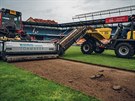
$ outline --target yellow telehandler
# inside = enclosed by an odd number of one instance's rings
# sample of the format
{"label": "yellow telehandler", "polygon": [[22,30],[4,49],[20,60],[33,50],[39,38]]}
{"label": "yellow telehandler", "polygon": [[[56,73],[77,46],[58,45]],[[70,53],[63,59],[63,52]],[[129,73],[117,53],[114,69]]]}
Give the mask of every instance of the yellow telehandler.
{"label": "yellow telehandler", "polygon": [[92,54],[93,52],[97,53],[101,53],[104,52],[105,49],[109,49],[114,50],[117,57],[124,58],[131,58],[135,53],[135,16],[133,15],[132,17],[131,15],[130,22],[131,20],[130,24],[130,28],[126,33],[127,34],[123,35],[123,31],[125,33],[125,29],[122,24],[119,24],[116,31],[114,36],[111,36],[112,29],[110,28],[103,28],[91,29],[87,30],[85,36],[82,38],[86,40],[82,43],[81,48],[81,50],[83,54]]}

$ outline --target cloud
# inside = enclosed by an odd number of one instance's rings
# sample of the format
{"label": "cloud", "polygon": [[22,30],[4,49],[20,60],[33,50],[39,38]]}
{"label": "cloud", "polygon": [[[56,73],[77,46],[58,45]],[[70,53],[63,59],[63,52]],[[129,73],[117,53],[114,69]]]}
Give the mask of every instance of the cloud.
{"label": "cloud", "polygon": [[103,10],[107,9],[120,7],[130,5],[135,4],[135,0],[0,0],[0,7],[9,8],[15,10],[21,11],[23,15],[23,20],[25,20],[29,18],[31,15],[34,18],[50,19],[54,20],[53,19],[61,23],[64,22],[71,22],[72,20],[72,16],[83,13],[95,11]]}

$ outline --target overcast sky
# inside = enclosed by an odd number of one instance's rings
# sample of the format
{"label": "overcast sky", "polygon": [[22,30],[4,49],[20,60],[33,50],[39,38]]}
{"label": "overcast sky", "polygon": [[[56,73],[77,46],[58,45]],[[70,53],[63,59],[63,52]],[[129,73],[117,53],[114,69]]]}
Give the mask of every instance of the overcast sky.
{"label": "overcast sky", "polygon": [[34,18],[38,18],[54,20],[60,23],[67,22],[71,22],[74,15],[85,13],[102,10],[108,9],[121,7],[126,6],[135,5],[135,0],[0,0],[0,8],[7,8],[15,10],[22,12],[23,18],[23,20],[25,20],[29,18],[30,16]]}

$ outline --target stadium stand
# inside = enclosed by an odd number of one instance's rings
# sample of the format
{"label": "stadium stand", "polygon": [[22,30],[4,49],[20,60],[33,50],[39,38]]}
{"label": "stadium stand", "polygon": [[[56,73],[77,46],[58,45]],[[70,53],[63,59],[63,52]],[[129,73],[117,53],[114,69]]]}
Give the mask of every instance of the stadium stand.
{"label": "stadium stand", "polygon": [[31,18],[29,18],[25,21],[30,22],[36,22],[40,23],[53,24],[59,24],[53,20],[46,20],[35,18],[29,17]]}
{"label": "stadium stand", "polygon": [[[24,30],[30,35],[32,39],[37,40],[50,40],[57,41],[68,34],[71,30],[72,32],[72,28],[68,29],[69,28],[64,29],[66,28],[54,27],[48,27],[46,26],[42,27],[44,26],[34,25],[35,26],[30,25],[26,25],[26,27],[24,24]],[[47,20],[39,19],[35,18],[35,19],[31,17],[27,19],[26,22],[30,22],[39,23],[44,24],[42,23],[47,24],[49,24],[54,25],[52,24],[56,25],[57,24],[58,26],[58,23],[53,20]]]}
{"label": "stadium stand", "polygon": [[[117,8],[106,10],[99,11],[87,13],[76,15],[72,18],[74,22],[64,23],[58,24],[56,21],[52,20],[46,20],[35,18],[30,17],[27,21],[23,21],[24,29],[32,38],[36,40],[36,39],[41,40],[53,40],[62,38],[62,37],[67,35],[72,29],[74,27],[87,26],[91,26],[95,28],[108,27],[112,28],[112,36],[114,35],[118,25],[114,25],[120,23],[127,23],[127,21],[125,18],[129,17],[133,14],[134,14],[135,9],[135,5],[131,5],[133,6],[129,6]],[[130,18],[128,21],[129,22],[130,22]],[[120,19],[121,17],[121,21]],[[75,21],[76,20],[78,21]]]}
{"label": "stadium stand", "polygon": [[28,27],[24,26],[24,30],[33,38],[31,39],[40,40],[52,40],[57,39],[58,40],[62,38],[67,35],[71,30],[72,32],[72,29],[67,29],[53,28],[44,28],[37,26],[26,26]]}

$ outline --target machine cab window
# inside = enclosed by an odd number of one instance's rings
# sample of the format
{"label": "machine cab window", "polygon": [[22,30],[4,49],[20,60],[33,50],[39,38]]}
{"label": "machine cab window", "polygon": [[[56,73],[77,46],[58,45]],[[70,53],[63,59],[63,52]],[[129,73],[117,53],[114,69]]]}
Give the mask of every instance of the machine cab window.
{"label": "machine cab window", "polygon": [[9,23],[14,23],[17,30],[21,29],[21,25],[20,21],[21,19],[20,18],[22,17],[18,16],[12,15],[5,13],[7,14],[3,14],[2,17],[2,24],[3,26]]}
{"label": "machine cab window", "polygon": [[13,27],[14,26],[16,30],[20,30],[21,28],[21,13],[19,12],[13,11],[6,9],[5,9],[1,11],[1,21],[2,27],[11,26]]}

